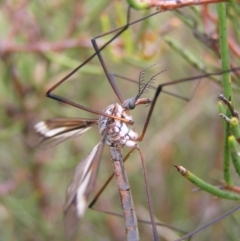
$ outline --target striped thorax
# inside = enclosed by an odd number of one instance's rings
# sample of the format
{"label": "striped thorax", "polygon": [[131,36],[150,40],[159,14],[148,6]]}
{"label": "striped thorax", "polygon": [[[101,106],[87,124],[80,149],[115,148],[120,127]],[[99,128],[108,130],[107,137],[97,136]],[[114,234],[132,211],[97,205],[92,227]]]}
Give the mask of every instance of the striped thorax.
{"label": "striped thorax", "polygon": [[[121,146],[125,145],[131,147],[137,146],[135,141],[136,141],[138,137],[138,134],[130,129],[126,123],[122,121],[116,119],[110,118],[103,116],[102,115],[99,119],[98,124],[100,134],[102,135],[106,132],[106,139],[105,144],[111,146],[117,146],[121,145]],[[123,118],[127,120],[132,120],[132,117],[126,113],[125,108],[121,105],[117,103],[109,106],[105,109],[104,108],[104,112],[110,115]]]}

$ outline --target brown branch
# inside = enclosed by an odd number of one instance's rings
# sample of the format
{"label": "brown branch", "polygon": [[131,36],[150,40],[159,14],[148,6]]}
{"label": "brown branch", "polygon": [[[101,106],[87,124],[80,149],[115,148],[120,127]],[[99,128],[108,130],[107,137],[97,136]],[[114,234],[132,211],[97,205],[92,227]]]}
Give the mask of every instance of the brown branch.
{"label": "brown branch", "polygon": [[[183,0],[170,0],[164,1],[160,0],[158,1],[154,1],[151,3],[151,7],[158,7],[156,8],[160,11],[164,11],[171,10],[188,6],[197,5],[209,4],[213,3],[228,2],[230,1],[226,0],[187,0],[181,1]],[[240,0],[235,1],[238,2],[240,1]]]}

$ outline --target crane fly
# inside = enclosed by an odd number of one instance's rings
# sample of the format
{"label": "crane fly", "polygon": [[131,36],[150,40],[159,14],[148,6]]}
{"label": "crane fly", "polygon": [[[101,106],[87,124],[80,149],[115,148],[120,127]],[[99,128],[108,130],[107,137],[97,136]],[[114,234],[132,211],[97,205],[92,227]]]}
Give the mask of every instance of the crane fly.
{"label": "crane fly", "polygon": [[[92,55],[49,89],[46,94],[47,97],[95,114],[101,116],[99,120],[95,119],[71,119],[61,118],[48,120],[44,122],[40,122],[35,125],[35,144],[40,147],[53,146],[62,142],[67,139],[74,138],[80,136],[93,126],[97,124],[100,128],[100,132],[103,136],[101,141],[85,159],[80,163],[75,172],[72,184],[69,186],[67,194],[67,201],[65,205],[65,232],[67,239],[73,235],[76,224],[83,215],[86,209],[87,200],[95,184],[101,154],[104,143],[113,145],[118,151],[120,146],[127,145],[135,148],[139,151],[143,164],[143,158],[140,150],[135,141],[141,141],[145,133],[150,117],[150,115],[146,122],[142,133],[139,137],[135,132],[129,130],[128,126],[133,124],[132,118],[127,114],[126,110],[134,109],[136,105],[145,104],[150,104],[151,100],[140,97],[146,89],[152,80],[151,79],[145,84],[139,80],[139,91],[136,97],[125,101],[124,100],[121,93],[118,88],[113,75],[109,73],[100,52],[132,25],[158,13],[157,12],[130,23],[130,8],[128,8],[127,15],[127,21],[126,25],[106,33],[99,35],[91,40],[95,53]],[[70,100],[59,96],[53,93],[54,90],[96,56],[98,56],[102,67],[108,80],[121,104],[110,106],[104,111],[97,110],[81,105]],[[153,216],[153,214],[147,181],[146,172],[144,171],[145,175],[146,189],[149,209],[153,232],[154,240],[158,240],[155,222]],[[97,44],[96,39],[113,33],[117,33],[99,48]],[[117,131],[116,133],[120,136],[121,142],[117,144],[110,144],[115,141],[116,135],[111,131]],[[134,239],[138,240],[138,231],[136,230]],[[126,175],[123,169],[119,175]],[[81,199],[81,209],[77,203]],[[114,123],[109,123],[109,117]],[[133,218],[135,227],[136,218]],[[120,153],[115,155],[121,157]],[[127,181],[127,177],[122,178]],[[81,173],[81,178],[79,177]]]}
{"label": "crane fly", "polygon": [[[125,145],[138,150],[142,163],[146,189],[149,210],[154,240],[158,241],[158,236],[155,223],[147,179],[146,169],[143,156],[137,142],[143,139],[152,115],[153,110],[159,95],[163,91],[162,87],[188,81],[192,81],[201,78],[208,77],[212,75],[220,75],[228,71],[188,78],[165,83],[157,87],[153,99],[144,98],[140,98],[146,89],[150,87],[155,76],[145,83],[140,78],[138,93],[136,97],[125,100],[118,88],[113,75],[109,73],[100,52],[119,36],[131,25],[143,20],[156,14],[156,13],[130,23],[130,8],[128,8],[127,17],[127,24],[115,30],[100,35],[92,39],[92,44],[95,51],[89,58],[77,67],[70,73],[54,85],[47,91],[46,96],[59,101],[86,111],[99,115],[99,119],[67,118],[57,118],[40,122],[35,125],[35,137],[37,138],[35,144],[41,147],[47,147],[56,145],[68,139],[79,137],[94,126],[98,126],[102,139],[85,158],[80,163],[76,168],[72,181],[67,190],[67,195],[66,202],[64,206],[64,225],[66,238],[70,239],[73,235],[76,229],[77,225],[82,219],[88,206],[90,196],[95,186],[101,155],[104,145],[110,146],[110,151],[113,163],[118,163],[115,167],[115,172],[117,180],[120,176],[122,180],[118,181],[119,191],[121,197],[127,236],[127,240],[139,240],[136,217],[132,200],[130,190],[124,168],[122,164],[122,150]],[[115,104],[110,105],[102,111],[89,108],[52,93],[55,89],[59,86],[97,55],[108,80],[120,102]],[[129,128],[134,122],[128,111],[133,109],[138,105],[151,104],[141,135],[139,135],[134,131]],[[117,32],[113,37],[100,47],[97,44],[96,39],[115,32]],[[126,190],[121,190],[120,187],[123,183],[127,187]],[[130,211],[124,208],[130,203]],[[237,67],[234,71],[239,70]],[[128,199],[124,200],[127,195]],[[127,182],[120,182],[123,180]]]}
{"label": "crane fly", "polygon": [[[98,126],[99,131],[102,136],[101,140],[85,158],[80,163],[76,168],[72,181],[67,190],[67,197],[64,209],[65,219],[64,217],[65,234],[68,240],[72,237],[79,221],[81,221],[88,206],[90,194],[92,193],[96,183],[96,178],[98,173],[99,165],[104,144],[111,147],[111,155],[115,163],[122,162],[121,157],[121,149],[125,146],[136,148],[139,152],[143,162],[143,157],[139,147],[136,142],[139,140],[138,134],[129,128],[128,124],[133,125],[133,118],[126,112],[133,109],[138,105],[150,104],[152,100],[148,98],[140,98],[142,94],[146,92],[147,88],[151,85],[156,74],[146,83],[140,78],[138,94],[133,98],[128,99],[121,104],[116,103],[109,106],[102,111],[108,116],[101,115],[98,119],[88,119],[76,118],[72,119],[60,118],[51,119],[37,123],[34,127],[35,130],[34,145],[41,147],[47,147],[56,145],[68,139],[79,137],[94,126]],[[123,205],[128,206],[131,202],[131,217],[129,222],[129,214],[125,214],[130,211],[125,208],[124,210],[126,222],[126,228],[128,240],[138,240],[138,234],[136,217],[129,187],[128,189],[119,191],[125,197],[121,200]],[[119,172],[117,176],[124,180],[126,180],[125,171],[116,166],[115,172]],[[146,184],[149,207],[152,210],[150,197],[148,189],[148,184]],[[126,183],[118,185],[125,185],[129,186],[127,179]],[[154,222],[153,217],[150,219]],[[134,239],[130,238],[134,235]],[[153,239],[157,240],[157,236]],[[134,234],[131,233],[134,229]],[[147,180],[146,173],[145,180]],[[117,165],[122,165],[118,163]]]}
{"label": "crane fly", "polygon": [[[70,239],[74,233],[78,223],[82,220],[89,203],[90,194],[92,193],[95,186],[102,152],[104,145],[109,145],[112,158],[118,154],[121,155],[121,150],[125,145],[132,148],[137,149],[140,155],[143,167],[148,201],[152,227],[156,228],[152,210],[151,201],[143,155],[139,147],[136,142],[142,140],[144,136],[152,114],[154,107],[163,87],[171,85],[195,80],[215,75],[221,75],[227,71],[222,72],[206,74],[189,78],[181,79],[169,82],[159,85],[156,89],[153,99],[145,98],[139,98],[148,88],[152,88],[152,83],[154,79],[159,73],[151,77],[145,84],[140,77],[138,93],[136,97],[128,99],[120,104],[112,104],[105,108],[102,115],[98,119],[70,118],[57,118],[51,119],[37,123],[34,127],[35,131],[33,144],[40,147],[47,147],[56,145],[68,139],[79,137],[94,126],[98,126],[99,131],[102,136],[101,140],[85,158],[80,163],[76,168],[72,181],[67,190],[67,198],[64,207],[65,236]],[[150,108],[141,135],[139,135],[128,127],[134,124],[132,117],[128,113],[129,110],[133,110],[136,106],[150,104]],[[130,228],[137,224],[133,203],[131,203],[132,211],[133,223],[130,224]],[[153,230],[154,240],[158,240],[157,235]],[[235,68],[230,71],[238,71],[240,68]],[[126,226],[127,235],[129,231]],[[116,81],[112,77],[111,81]],[[145,72],[144,69],[140,75]],[[130,199],[132,194],[129,193]]]}

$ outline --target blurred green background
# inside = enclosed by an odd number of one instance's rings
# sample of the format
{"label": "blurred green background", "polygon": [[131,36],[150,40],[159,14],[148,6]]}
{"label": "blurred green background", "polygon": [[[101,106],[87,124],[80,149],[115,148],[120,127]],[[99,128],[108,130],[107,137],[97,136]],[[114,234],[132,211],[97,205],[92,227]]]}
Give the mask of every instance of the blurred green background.
{"label": "blurred green background", "polygon": [[[63,0],[41,1],[9,1],[0,2],[0,56],[0,99],[1,107],[0,158],[0,240],[16,240],[21,241],[64,240],[62,228],[63,208],[66,190],[78,162],[89,153],[100,140],[97,128],[91,130],[82,137],[45,150],[31,149],[27,143],[32,125],[38,121],[54,117],[95,117],[97,116],[44,97],[46,91],[94,52],[90,39],[100,34],[124,25],[126,21],[127,4],[123,1],[69,1]],[[202,191],[192,192],[194,185],[186,181],[175,169],[172,164],[182,165],[209,183],[220,185],[222,180],[223,138],[222,120],[218,117],[217,94],[222,92],[221,86],[210,79],[202,79],[196,91],[197,82],[178,84],[165,89],[188,98],[193,97],[187,102],[181,99],[161,93],[144,140],[139,144],[146,159],[155,215],[156,219],[179,228],[187,232],[208,222],[238,204],[234,201],[222,200]],[[162,13],[134,25],[105,49],[102,53],[109,72],[119,74],[137,80],[141,70],[155,64],[146,71],[146,79],[161,71],[166,70],[156,78],[155,85],[176,79],[199,75],[204,72],[215,72],[221,67],[218,52],[216,17],[216,5],[195,7]],[[118,101],[105,76],[98,59],[96,57],[57,89],[55,93],[94,109],[101,110],[108,105]],[[89,210],[79,228],[74,240],[125,240],[125,231],[122,219],[95,211]],[[149,220],[140,159],[136,151],[129,159],[126,166],[138,217]],[[217,223],[194,236],[192,240],[239,240],[239,212]],[[237,25],[240,7],[236,4],[228,6],[229,40],[232,46],[231,55],[232,66],[239,66],[239,33]],[[99,200],[96,206],[103,209],[121,213],[121,207],[114,179]],[[103,153],[96,191],[112,172],[112,166],[107,146]],[[141,106],[131,112],[136,123],[136,129],[140,134],[150,106]],[[116,79],[125,98],[136,96],[138,86],[121,79]],[[152,235],[150,226],[139,224],[141,240],[152,240]],[[139,12],[132,10],[131,21],[150,14],[153,10]],[[239,81],[235,75],[234,80],[236,110],[239,102]],[[172,240],[171,231],[167,230],[163,240]],[[98,39],[100,46],[108,40],[109,35]],[[144,96],[152,98],[154,94],[152,90]],[[232,174],[237,186],[238,179],[233,170]],[[214,81],[221,81],[221,76]],[[178,52],[175,45],[180,46]]]}

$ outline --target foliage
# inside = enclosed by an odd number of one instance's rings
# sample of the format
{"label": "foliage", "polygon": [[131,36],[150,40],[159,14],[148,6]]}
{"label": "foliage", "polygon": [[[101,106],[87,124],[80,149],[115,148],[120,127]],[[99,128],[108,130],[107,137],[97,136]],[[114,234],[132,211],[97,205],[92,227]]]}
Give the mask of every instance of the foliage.
{"label": "foliage", "polygon": [[[122,1],[68,1],[64,0],[42,1],[35,1],[7,1],[1,3],[0,18],[1,31],[0,52],[0,99],[1,103],[0,164],[0,240],[54,240],[64,240],[62,230],[62,209],[65,198],[65,191],[71,179],[74,168],[81,159],[89,153],[100,138],[97,130],[91,130],[83,137],[46,150],[38,150],[30,148],[27,142],[33,124],[39,120],[55,117],[96,117],[96,116],[46,98],[45,93],[51,86],[67,74],[94,52],[90,41],[93,37],[126,24],[127,4]],[[202,79],[191,101],[187,102],[162,93],[159,98],[145,138],[140,145],[147,162],[154,209],[157,219],[180,228],[188,232],[200,225],[207,223],[224,212],[237,205],[234,201],[221,199],[203,191],[192,192],[193,185],[185,181],[173,168],[172,164],[183,166],[212,185],[222,185],[223,174],[224,132],[217,108],[217,94],[222,91],[221,76]],[[218,40],[216,4],[187,7],[180,10],[163,12],[132,26],[103,51],[103,56],[109,71],[137,80],[142,69],[157,64],[146,71],[146,79],[159,72],[165,70],[156,80],[155,85],[178,79],[215,71],[222,70]],[[107,81],[97,58],[94,58],[56,91],[60,95],[87,106],[100,110],[118,100]],[[124,240],[125,230],[121,219],[95,211],[89,210],[76,236],[76,240]],[[126,165],[132,189],[135,206],[139,217],[149,220],[145,212],[146,200],[139,156],[134,152]],[[197,234],[194,240],[239,240],[238,213]],[[237,3],[227,4],[227,34],[231,67],[239,67],[239,13],[240,9]],[[114,180],[97,203],[97,207],[121,213],[119,198]],[[98,189],[112,172],[109,151],[105,148],[100,168]],[[195,81],[172,86],[165,89],[185,97],[190,97],[197,85]],[[140,107],[132,112],[139,134],[144,123],[149,107]],[[118,78],[118,84],[125,98],[136,96],[137,86]],[[232,87],[234,91],[234,107],[238,110],[239,72],[235,72],[232,76]],[[140,236],[142,240],[150,240],[151,234],[149,226],[140,224]],[[131,11],[131,22],[152,13],[154,9],[143,11]],[[230,165],[231,184],[239,182],[238,176]],[[97,39],[100,46],[108,40],[109,36]],[[154,95],[154,90],[144,94],[150,98]]]}

